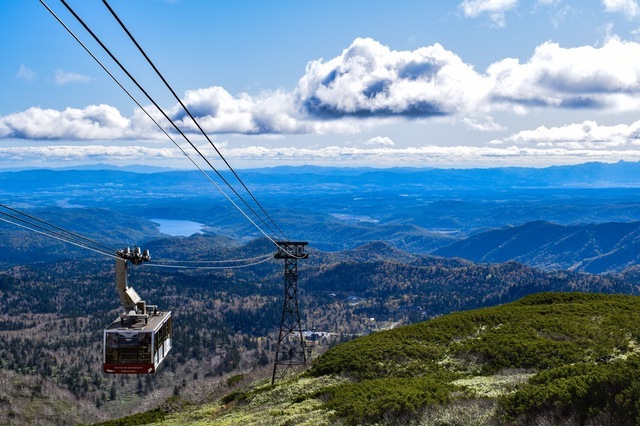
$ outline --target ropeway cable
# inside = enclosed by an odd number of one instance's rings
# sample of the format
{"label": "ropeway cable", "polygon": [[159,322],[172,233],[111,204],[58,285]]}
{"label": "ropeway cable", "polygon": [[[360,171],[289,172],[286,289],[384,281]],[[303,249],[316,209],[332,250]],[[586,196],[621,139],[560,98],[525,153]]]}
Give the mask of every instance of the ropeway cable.
{"label": "ropeway cable", "polygon": [[114,258],[119,258],[114,253],[110,253],[73,241],[41,230],[35,229],[25,225],[17,223],[7,219],[0,217],[0,221],[6,222],[25,229],[32,231],[66,243],[71,244],[80,248],[86,249],[100,254]]}
{"label": "ropeway cable", "polygon": [[[114,254],[115,250],[111,253],[97,249],[81,243],[67,239],[59,235],[40,230],[0,217],[0,221],[12,224],[19,227],[75,246],[81,248],[116,259],[121,259],[120,257]],[[239,265],[217,266],[198,266],[176,265],[170,265],[159,263],[148,262],[140,264],[152,267],[162,268],[185,269],[213,270],[234,269],[244,268],[258,265],[259,264],[265,263],[274,257],[270,254],[267,256],[260,260],[245,264]],[[4,213],[0,212],[1,215],[7,215]],[[255,258],[250,260],[255,260]],[[174,261],[178,263],[179,261]]]}
{"label": "ropeway cable", "polygon": [[[65,0],[60,0],[67,9],[120,68],[139,89],[168,121],[174,128],[191,146],[209,166],[227,185],[235,194],[253,213],[258,218],[269,227],[264,221],[232,186],[200,151],[157,103],[113,54],[100,39],[68,4]],[[269,236],[234,203],[233,203],[254,226],[262,233],[275,243]],[[44,4],[43,0],[39,1]],[[60,18],[56,18],[61,22]]]}
{"label": "ropeway cable", "polygon": [[[211,178],[175,141],[159,124],[135,98],[101,62],[43,0],[39,1],[52,15],[89,54],[118,85],[145,113],[154,123],[207,178],[213,184],[217,187],[220,191],[234,206],[248,220],[268,239],[281,250],[293,257],[298,257],[284,249],[247,215]],[[177,126],[141,86],[137,81],[126,69],[65,1],[60,0],[65,6],[100,45],[145,95],[172,125],[192,147],[245,204],[252,212],[264,222],[262,219],[221,175],[209,161]]]}
{"label": "ropeway cable", "polygon": [[[193,159],[152,116],[131,93],[120,82],[79,38],[55,13],[43,0],[39,0],[43,5],[54,17],[84,49],[112,79],[129,97],[149,118],[189,160],[222,194],[238,210],[266,237],[273,243],[276,244],[274,240],[261,229],[237,204],[211,177],[211,176],[202,169]],[[194,147],[199,154],[204,158],[202,154]],[[160,109],[157,105],[156,108]]]}
{"label": "ropeway cable", "polygon": [[[120,68],[156,107],[162,114],[182,136],[196,151],[207,163],[218,176],[234,193],[257,218],[275,234],[276,234],[264,220],[244,199],[222,175],[192,143],[182,131],[151,97],[115,56],[111,52],[82,19],[65,0],[59,0],[93,38]],[[244,186],[244,184],[237,175],[215,146],[214,147],[230,169]],[[245,185],[246,190],[253,197],[253,195]],[[253,198],[261,208],[262,206]],[[205,133],[205,137],[209,140],[208,136]],[[174,93],[173,90],[169,89]]]}
{"label": "ropeway cable", "polygon": [[164,263],[168,264],[175,263],[188,263],[199,264],[197,263],[206,264],[211,264],[230,263],[239,262],[254,261],[261,260],[267,257],[272,257],[272,254],[269,254],[247,259],[215,260],[171,260],[159,259],[154,261],[157,263]]}
{"label": "ropeway cable", "polygon": [[[120,259],[114,254],[117,251],[100,243],[76,233],[50,223],[43,220],[0,203],[0,207],[4,208],[38,223],[34,223],[15,215],[0,211],[0,221],[8,223],[57,240],[113,258]],[[158,267],[182,269],[234,269],[254,266],[268,261],[274,257],[271,254],[245,259],[237,259],[213,261],[192,261],[166,260],[162,259],[149,263],[149,266]],[[211,266],[185,265],[191,263],[211,264],[214,263],[238,263],[241,262],[249,262],[241,265]],[[46,227],[57,229],[52,230]]]}
{"label": "ropeway cable", "polygon": [[249,267],[258,265],[270,261],[274,256],[270,254],[263,259],[251,263],[240,265],[216,266],[197,266],[175,265],[162,264],[158,263],[154,263],[153,261],[144,263],[142,264],[144,265],[152,267],[166,268],[181,269],[190,269],[211,270],[232,269],[236,269]]}
{"label": "ropeway cable", "polygon": [[[94,247],[89,243],[81,241],[82,237],[79,239],[74,236],[73,233],[62,228],[57,228],[63,230],[63,232],[59,232],[38,224],[10,214],[5,212],[0,211],[0,215],[16,220],[24,224],[32,226],[28,229],[33,229],[33,227],[41,230],[41,232],[52,237],[72,243],[76,245],[94,249],[94,251],[101,252],[113,251],[108,248],[106,250],[102,248]],[[9,222],[18,225],[16,222],[11,222],[5,218],[5,222]],[[43,221],[40,221],[48,226],[51,225]]]}
{"label": "ropeway cable", "polygon": [[[98,247],[100,247],[106,251],[114,251],[110,247],[88,238],[74,232],[52,224],[40,219],[36,217],[10,207],[4,204],[0,203],[0,207],[1,207],[10,211],[28,218],[32,220],[70,235],[78,239],[83,240]],[[7,216],[10,216],[14,218],[23,222],[28,223],[27,221],[5,213],[0,212],[1,213]]]}
{"label": "ropeway cable", "polygon": [[173,89],[141,46],[106,0],[102,0],[103,3],[125,32],[164,84],[191,119],[216,152],[253,200],[270,221],[277,229],[282,237],[286,238],[284,233],[266,211],[229,163],[207,134],[193,115]]}

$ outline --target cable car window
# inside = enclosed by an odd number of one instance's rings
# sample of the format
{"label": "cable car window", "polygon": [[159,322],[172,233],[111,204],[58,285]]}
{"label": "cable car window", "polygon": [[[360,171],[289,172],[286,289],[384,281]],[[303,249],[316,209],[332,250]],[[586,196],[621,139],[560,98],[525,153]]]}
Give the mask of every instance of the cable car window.
{"label": "cable car window", "polygon": [[106,333],[106,344],[105,363],[117,363],[119,358],[118,351],[118,334],[114,333]]}
{"label": "cable car window", "polygon": [[151,333],[140,333],[138,337],[138,363],[151,363]]}
{"label": "cable car window", "polygon": [[119,363],[138,363],[138,337],[137,333],[133,334],[128,334],[120,333],[119,336],[118,346],[119,350]]}

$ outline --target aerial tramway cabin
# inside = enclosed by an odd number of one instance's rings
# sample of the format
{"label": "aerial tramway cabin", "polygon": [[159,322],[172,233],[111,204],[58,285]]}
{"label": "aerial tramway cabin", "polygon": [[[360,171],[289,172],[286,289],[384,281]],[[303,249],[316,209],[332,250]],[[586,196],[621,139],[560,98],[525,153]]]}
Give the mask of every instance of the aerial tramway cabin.
{"label": "aerial tramway cabin", "polygon": [[104,355],[103,372],[114,374],[153,374],[172,348],[172,323],[171,312],[158,312],[151,315],[145,320],[139,320],[132,324],[124,325],[119,317],[104,330]]}
{"label": "aerial tramway cabin", "polygon": [[103,372],[109,374],[153,374],[171,350],[173,337],[171,311],[163,312],[154,305],[147,305],[137,294],[133,288],[127,286],[127,266],[129,261],[135,264],[139,264],[150,259],[148,251],[141,253],[139,248],[118,250],[116,260],[116,286],[125,311],[104,330],[103,347]]}

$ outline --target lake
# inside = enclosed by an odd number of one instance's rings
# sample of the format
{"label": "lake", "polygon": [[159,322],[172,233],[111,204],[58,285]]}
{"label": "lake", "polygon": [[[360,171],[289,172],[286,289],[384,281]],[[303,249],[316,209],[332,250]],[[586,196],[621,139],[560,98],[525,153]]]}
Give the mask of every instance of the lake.
{"label": "lake", "polygon": [[149,219],[153,222],[158,224],[160,232],[173,236],[188,236],[192,235],[196,233],[201,233],[204,226],[203,224],[191,221],[185,220],[161,219]]}

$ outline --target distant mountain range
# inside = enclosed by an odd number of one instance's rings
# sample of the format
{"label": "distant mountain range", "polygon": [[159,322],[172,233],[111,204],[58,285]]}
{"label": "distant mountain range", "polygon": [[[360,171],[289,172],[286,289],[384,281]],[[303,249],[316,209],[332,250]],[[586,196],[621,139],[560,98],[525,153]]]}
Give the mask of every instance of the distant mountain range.
{"label": "distant mountain range", "polygon": [[[606,254],[615,248],[602,242],[581,245],[575,240],[563,256],[550,246],[544,246],[551,252],[526,255],[539,239],[524,239],[512,248],[517,255],[486,253],[468,240],[460,246],[456,241],[498,228],[517,228],[533,221],[547,221],[570,227],[640,221],[640,163],[620,162],[613,164],[597,163],[543,168],[446,169],[282,167],[237,171],[289,240],[309,241],[309,246],[324,251],[348,250],[375,241],[384,241],[401,250],[415,254],[433,253],[463,256],[479,261],[515,259],[549,269],[564,267],[593,271],[617,270],[635,261],[633,257],[619,259],[624,249],[618,247],[610,259]],[[116,246],[140,244],[159,237],[159,229],[149,219],[174,219],[194,221],[204,226],[204,232],[244,242],[263,236],[199,171],[164,171],[137,173],[104,165],[98,170],[30,170],[0,173],[0,200],[7,204],[39,215],[51,211],[50,220],[102,241],[113,238]],[[0,244],[0,248],[15,249],[18,245],[45,246],[45,241],[31,244],[29,239],[13,239]],[[557,226],[540,232],[551,233],[545,244],[552,244],[560,237]],[[231,174],[223,173],[249,202],[254,204]],[[243,203],[236,199],[238,205],[253,216]],[[574,257],[577,245],[586,248]],[[0,230],[16,229],[1,223]],[[583,259],[589,259],[588,264],[576,264]]]}
{"label": "distant mountain range", "polygon": [[513,260],[546,270],[566,269],[593,273],[618,272],[640,263],[640,222],[594,224],[574,226],[566,226],[543,221],[535,221],[519,226],[510,226],[478,234],[435,251],[434,254],[447,257],[459,257],[476,262],[500,263]]}

